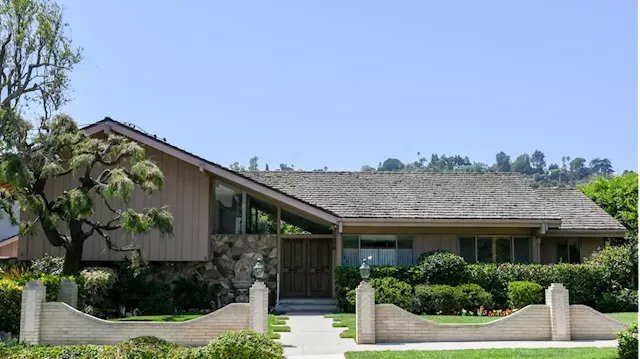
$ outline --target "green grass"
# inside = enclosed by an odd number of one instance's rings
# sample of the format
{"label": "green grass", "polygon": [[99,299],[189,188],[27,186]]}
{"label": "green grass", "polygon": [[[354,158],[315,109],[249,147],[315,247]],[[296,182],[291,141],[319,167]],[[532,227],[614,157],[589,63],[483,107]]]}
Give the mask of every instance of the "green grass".
{"label": "green grass", "polygon": [[442,359],[474,359],[517,358],[523,359],[550,358],[602,359],[612,359],[616,358],[616,348],[539,348],[537,349],[487,349],[465,350],[425,351],[393,351],[347,352],[345,355],[346,359],[433,359],[437,358]]}
{"label": "green grass", "polygon": [[[499,319],[504,317],[496,317],[458,316],[433,315],[424,315],[420,317],[440,323],[466,324],[485,323]],[[355,314],[344,314],[326,314],[325,318],[333,318],[334,322],[332,327],[343,327],[347,329],[340,334],[340,338],[355,338]],[[638,322],[638,313],[632,312],[621,312],[619,313],[613,313],[605,314],[615,319],[631,325],[634,322]]]}
{"label": "green grass", "polygon": [[[166,315],[144,316],[140,316],[124,318],[111,319],[111,321],[140,321],[163,322],[181,322],[197,318],[202,316],[202,314],[182,314],[180,315]],[[285,316],[276,316],[269,313],[268,320],[268,334],[271,339],[279,339],[281,335],[277,332],[289,332],[291,331],[290,327],[286,326],[286,322],[289,318]]]}

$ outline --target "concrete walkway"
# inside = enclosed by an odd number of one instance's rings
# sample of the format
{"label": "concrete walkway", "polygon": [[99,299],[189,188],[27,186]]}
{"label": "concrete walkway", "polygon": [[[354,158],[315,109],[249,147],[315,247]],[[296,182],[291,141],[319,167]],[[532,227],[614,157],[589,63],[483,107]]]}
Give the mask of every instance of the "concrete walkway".
{"label": "concrete walkway", "polygon": [[616,340],[592,340],[563,342],[559,341],[495,341],[473,342],[441,342],[419,343],[388,343],[368,345],[357,345],[353,339],[343,339],[338,336],[345,328],[332,328],[333,319],[326,318],[321,314],[308,314],[286,313],[290,318],[286,323],[291,329],[291,333],[282,333],[279,341],[283,343],[285,357],[289,359],[344,359],[343,353],[350,351],[378,351],[391,350],[395,351],[408,350],[445,350],[468,349],[519,348],[564,348],[587,347],[616,347]]}

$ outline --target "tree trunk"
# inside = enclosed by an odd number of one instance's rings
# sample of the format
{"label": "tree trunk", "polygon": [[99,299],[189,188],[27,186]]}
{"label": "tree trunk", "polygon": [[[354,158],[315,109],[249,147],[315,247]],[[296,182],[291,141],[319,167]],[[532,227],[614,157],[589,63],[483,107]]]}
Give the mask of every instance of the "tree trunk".
{"label": "tree trunk", "polygon": [[78,275],[82,267],[82,257],[84,242],[84,240],[71,240],[71,248],[66,250],[64,260],[63,275]]}

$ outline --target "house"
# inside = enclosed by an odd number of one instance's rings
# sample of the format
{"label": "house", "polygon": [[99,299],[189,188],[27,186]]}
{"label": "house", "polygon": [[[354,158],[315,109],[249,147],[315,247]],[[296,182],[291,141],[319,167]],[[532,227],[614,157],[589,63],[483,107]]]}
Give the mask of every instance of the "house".
{"label": "house", "polygon": [[[0,259],[15,258],[17,257],[18,247],[18,233],[19,229],[17,225],[15,225],[9,220],[9,216],[0,212]],[[12,188],[6,183],[0,183],[0,194],[4,191],[8,191]],[[12,207],[13,211],[19,221],[19,206],[15,203]]]}
{"label": "house", "polygon": [[[144,145],[148,156],[158,164],[166,177],[163,189],[151,197],[139,191],[134,192],[131,205],[138,209],[148,206],[168,205],[174,217],[174,235],[168,239],[155,232],[136,238],[147,261],[177,263],[221,284],[231,298],[245,289],[239,275],[259,257],[263,258],[269,278],[268,285],[282,297],[331,297],[333,293],[333,268],[342,265],[358,266],[362,258],[371,256],[372,265],[413,264],[422,253],[437,249],[446,249],[459,254],[470,262],[491,262],[578,263],[603,244],[606,237],[623,237],[626,229],[578,190],[553,188],[535,189],[520,174],[506,173],[351,172],[319,172],[277,171],[235,172],[179,148],[128,125],[107,118],[85,128],[90,135],[114,133],[126,136]],[[61,254],[60,248],[52,247],[42,233],[32,237],[19,239],[18,260],[30,260],[49,254]],[[97,236],[86,241],[82,259],[92,262],[118,261],[124,258],[125,253],[108,251],[103,240]],[[70,175],[48,184],[47,192],[57,195],[70,186]],[[94,215],[101,221],[108,221],[111,213],[104,206],[98,206]],[[121,245],[127,244],[131,239],[119,233],[112,236]]]}

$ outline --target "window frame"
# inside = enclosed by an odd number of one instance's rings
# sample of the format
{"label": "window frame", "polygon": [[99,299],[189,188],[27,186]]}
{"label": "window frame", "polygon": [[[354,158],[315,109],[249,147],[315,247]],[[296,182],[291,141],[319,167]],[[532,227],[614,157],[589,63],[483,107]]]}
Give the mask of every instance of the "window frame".
{"label": "window frame", "polygon": [[[415,235],[409,234],[343,234],[343,236],[357,237],[357,244],[358,258],[360,262],[363,258],[362,257],[362,236],[394,236],[394,263],[389,265],[397,266],[398,265],[415,265]],[[410,264],[398,264],[399,260],[398,259],[399,252],[398,245],[398,240],[406,240],[411,239],[411,257],[412,259]],[[356,249],[351,247],[347,248],[344,247],[344,242],[343,240],[341,249],[342,255],[342,265],[347,266],[358,266],[361,262],[350,264],[345,263],[344,249]],[[402,249],[408,249],[407,247]]]}
{"label": "window frame", "polygon": [[489,263],[496,263],[497,253],[497,240],[502,239],[510,239],[510,259],[507,263],[515,263],[515,240],[527,238],[527,244],[529,251],[529,258],[527,263],[531,262],[531,235],[457,235],[457,248],[459,255],[461,252],[461,239],[473,239],[474,257],[474,263],[478,263],[478,239],[491,239],[492,257],[492,261]]}
{"label": "window frame", "polygon": [[[557,239],[555,244],[556,248],[556,256],[555,263],[560,263],[559,258],[558,247],[563,244],[565,245],[567,250],[566,259],[568,260],[561,262],[567,264],[582,264],[583,257],[582,256],[582,238],[576,238],[568,237],[563,239]],[[578,252],[578,262],[571,262],[571,253],[570,246],[574,244],[577,246]]]}

